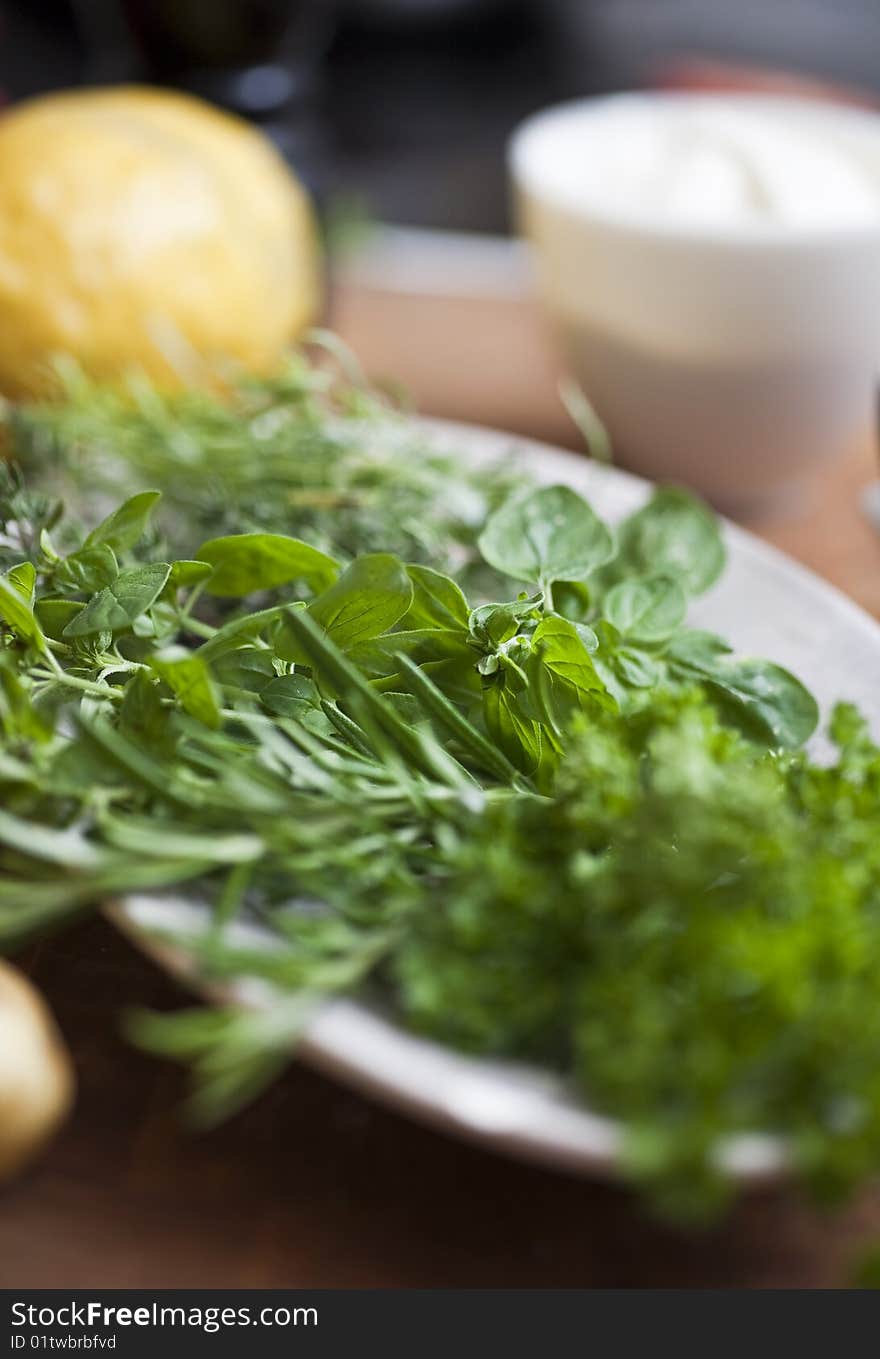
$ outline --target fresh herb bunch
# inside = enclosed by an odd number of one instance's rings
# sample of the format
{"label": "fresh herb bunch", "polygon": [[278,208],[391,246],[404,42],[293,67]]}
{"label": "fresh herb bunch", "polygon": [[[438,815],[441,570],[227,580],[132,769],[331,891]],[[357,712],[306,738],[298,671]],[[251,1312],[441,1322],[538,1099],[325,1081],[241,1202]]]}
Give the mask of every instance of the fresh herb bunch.
{"label": "fresh herb bunch", "polygon": [[107,508],[148,485],[164,495],[155,548],[179,556],[200,539],[251,530],[293,533],[343,561],[373,550],[398,552],[405,560],[424,561],[485,588],[492,580],[474,550],[476,536],[488,513],[521,482],[516,473],[497,465],[480,470],[436,449],[414,421],[400,417],[390,401],[366,384],[352,357],[331,336],[317,333],[313,356],[295,352],[280,375],[263,379],[239,375],[214,392],[191,390],[164,394],[144,379],[131,378],[122,389],[92,382],[70,361],[58,365],[59,399],[7,406],[0,413],[9,454],[26,469],[30,485],[48,487],[87,519],[102,497]]}
{"label": "fresh herb bunch", "polygon": [[725,1204],[732,1188],[719,1163],[719,1149],[732,1134],[768,1130],[786,1137],[794,1165],[826,1199],[875,1173],[880,1153],[880,1022],[871,999],[880,985],[880,753],[852,708],[839,707],[830,730],[840,754],[828,768],[815,765],[803,755],[764,750],[723,724],[703,691],[660,692],[627,720],[602,711],[573,722],[551,800],[514,799],[493,805],[447,858],[431,909],[419,910],[390,962],[397,1004],[410,1024],[434,1038],[474,1052],[526,1057],[568,1071],[593,1106],[614,1114],[624,1125],[623,1162],[663,1211],[678,1218],[705,1215]]}
{"label": "fresh herb bunch", "polygon": [[561,486],[516,495],[489,517],[478,543],[491,569],[526,586],[516,598],[472,607],[455,579],[385,551],[340,561],[311,543],[271,531],[215,536],[178,561],[155,561],[145,549],[158,494],[141,490],[66,550],[60,511],[8,474],[0,498],[5,573],[0,578],[0,782],[0,930],[7,943],[115,892],[183,885],[204,912],[166,932],[211,983],[244,976],[275,988],[266,1010],[199,1010],[133,1021],[140,1042],[194,1063],[199,1115],[212,1119],[236,1107],[277,1070],[315,1003],[328,994],[369,985],[410,1024],[469,1050],[537,1058],[564,1070],[591,1103],[625,1122],[629,1163],[664,1207],[681,1212],[718,1206],[717,1145],[740,1129],[768,1129],[790,1138],[796,1163],[817,1182],[850,1185],[880,1160],[880,1096],[872,1006],[880,971],[879,753],[852,710],[840,709],[831,728],[840,759],[821,769],[800,749],[817,724],[816,704],[796,678],[770,662],[734,657],[722,639],[686,627],[687,600],[717,579],[724,557],[715,519],[682,491],[661,491],[613,533],[580,497]]}

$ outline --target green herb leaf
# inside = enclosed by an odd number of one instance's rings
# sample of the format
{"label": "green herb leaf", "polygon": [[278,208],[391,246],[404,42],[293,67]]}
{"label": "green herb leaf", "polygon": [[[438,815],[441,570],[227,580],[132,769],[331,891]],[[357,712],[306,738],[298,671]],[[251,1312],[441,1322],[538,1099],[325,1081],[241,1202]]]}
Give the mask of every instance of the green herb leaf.
{"label": "green herb leaf", "polygon": [[45,648],[45,640],[41,629],[29,601],[24,598],[15,583],[6,576],[0,576],[0,619],[22,639],[43,649]]}
{"label": "green herb leaf", "polygon": [[214,662],[218,657],[235,651],[247,642],[259,637],[265,637],[275,631],[289,612],[305,605],[277,605],[267,609],[254,612],[229,620],[198,648],[198,654],[206,661]]}
{"label": "green herb leaf", "polygon": [[190,588],[209,578],[213,573],[214,569],[210,563],[196,560],[179,560],[172,563],[168,584],[168,589],[172,591]]}
{"label": "green herb leaf", "polygon": [[671,660],[699,670],[712,669],[720,658],[731,653],[730,645],[713,633],[695,629],[688,629],[683,631],[667,646],[665,654]]}
{"label": "green herb leaf", "polygon": [[196,558],[213,566],[214,572],[207,586],[208,593],[219,596],[238,597],[275,588],[295,580],[304,580],[312,590],[323,590],[335,579],[339,571],[338,564],[326,554],[298,539],[279,534],[257,532],[216,538],[203,543]]}
{"label": "green herb leaf", "polygon": [[618,552],[600,578],[604,588],[630,576],[662,575],[675,577],[688,595],[700,595],[717,580],[724,568],[725,552],[717,519],[707,507],[689,492],[678,488],[662,488],[654,493],[648,503],[618,526]]}
{"label": "green herb leaf", "polygon": [[260,693],[270,681],[274,679],[276,672],[271,651],[250,646],[241,646],[234,650],[218,656],[212,664],[212,671],[218,682],[225,686],[231,686],[251,693]]}
{"label": "green herb leaf", "polygon": [[84,545],[86,549],[107,545],[116,552],[124,551],[134,546],[143,535],[149,523],[153,509],[161,498],[161,492],[154,490],[146,490],[133,495],[109,515],[86,537]]}
{"label": "green herb leaf", "polygon": [[472,610],[469,619],[469,630],[473,638],[489,648],[496,648],[511,639],[520,631],[524,620],[537,621],[540,616],[541,596],[535,596],[506,603],[484,605]]}
{"label": "green herb leaf", "polygon": [[369,554],[355,560],[331,587],[309,605],[310,616],[320,625],[338,647],[347,650],[383,635],[405,616],[413,601],[413,586],[405,568],[398,558],[387,554]]}
{"label": "green herb leaf", "polygon": [[296,718],[301,720],[309,710],[319,711],[321,706],[321,696],[314,681],[310,676],[297,673],[292,673],[274,679],[263,688],[260,693],[261,701],[268,711],[279,716]]}
{"label": "green herb leaf", "polygon": [[110,845],[132,854],[149,858],[174,858],[180,861],[190,860],[218,865],[223,865],[253,862],[264,852],[265,846],[261,838],[252,834],[231,832],[225,833],[192,831],[176,822],[157,817],[143,818],[128,816],[106,815],[101,820],[102,834]]}
{"label": "green herb leaf", "polygon": [[546,667],[553,677],[581,695],[586,695],[603,703],[611,703],[604,683],[597,672],[587,644],[595,651],[598,642],[591,630],[579,625],[587,635],[583,635],[578,625],[558,616],[548,616],[541,622],[533,635],[533,643],[542,665]]}
{"label": "green herb leaf", "polygon": [[150,666],[170,687],[186,711],[209,727],[218,728],[221,724],[220,699],[207,665],[201,656],[180,647],[172,647],[149,657]]}
{"label": "green herb leaf", "polygon": [[93,547],[83,548],[62,560],[55,571],[54,581],[58,590],[93,594],[113,583],[119,572],[118,562],[110,544],[100,544]]}
{"label": "green herb leaf", "polygon": [[414,658],[421,664],[442,658],[466,658],[472,662],[475,654],[467,645],[468,634],[465,630],[426,627],[408,631],[394,631],[347,649],[350,656],[365,672],[383,676],[393,673],[396,655],[402,653]]}
{"label": "green herb leaf", "polygon": [[819,710],[814,698],[798,679],[785,669],[767,661],[755,659],[720,660],[713,669],[702,672],[713,694],[720,703],[724,715],[748,734],[768,743],[771,747],[797,749],[814,733],[819,721]]}
{"label": "green herb leaf", "polygon": [[36,572],[32,562],[26,561],[10,569],[6,574],[6,579],[13,584],[27,604],[33,608],[36,577]]}
{"label": "green herb leaf", "polygon": [[46,636],[56,640],[61,640],[65,627],[86,607],[83,603],[71,600],[47,597],[37,601],[35,605],[35,614]]}
{"label": "green herb leaf", "polygon": [[229,1007],[210,1010],[188,1010],[170,1014],[139,1010],[129,1014],[126,1027],[129,1038],[139,1047],[152,1054],[192,1064],[199,1079],[189,1105],[189,1114],[198,1127],[210,1127],[254,1099],[289,1064],[291,1051],[313,1009],[314,1001],[305,996],[279,1001],[271,1010],[246,1011]]}
{"label": "green herb leaf", "polygon": [[71,828],[59,829],[30,822],[0,809],[0,843],[19,854],[40,861],[52,863],[74,871],[92,869],[101,865],[107,856],[101,846],[89,841],[78,831]]}
{"label": "green herb leaf", "polygon": [[658,683],[662,674],[662,669],[657,659],[649,653],[632,646],[621,646],[615,654],[614,663],[617,674],[624,684],[633,689],[650,689]]}
{"label": "green herb leaf", "polygon": [[516,768],[527,774],[533,774],[540,764],[542,749],[541,725],[524,713],[517,695],[502,681],[494,680],[486,685],[483,692],[483,711],[487,729],[498,746]]}
{"label": "green herb leaf", "polygon": [[592,594],[590,588],[585,582],[575,581],[556,581],[553,586],[553,601],[556,612],[574,622],[588,622],[591,616]]}
{"label": "green herb leaf", "polygon": [[617,628],[607,618],[596,622],[595,633],[599,645],[592,658],[597,672],[611,695],[623,711],[629,711],[632,706],[633,692],[648,689],[659,683],[664,673],[664,662],[636,646],[628,645]]}
{"label": "green herb leaf", "polygon": [[487,562],[498,570],[518,580],[539,583],[543,589],[557,580],[576,580],[586,578],[613,555],[613,541],[607,528],[583,499],[565,486],[552,486],[510,501],[490,517],[479,539],[480,550]]}
{"label": "green herb leaf", "polygon": [[622,581],[610,590],[604,600],[603,609],[605,616],[624,636],[632,641],[650,644],[666,641],[679,629],[686,615],[687,603],[683,589],[675,578],[668,576],[654,576],[646,578]]}
{"label": "green herb leaf", "polygon": [[487,771],[506,783],[516,778],[517,770],[502,753],[473,726],[419,667],[415,665],[404,655],[399,655],[398,660],[402,673],[408,682],[414,695],[428,714],[437,721],[470,757],[478,768]]}
{"label": "green herb leaf", "polygon": [[412,602],[404,620],[407,630],[432,628],[456,631],[468,628],[469,606],[459,585],[449,577],[426,566],[410,564],[406,569],[413,586]]}
{"label": "green herb leaf", "polygon": [[82,611],[72,618],[64,630],[64,637],[82,637],[98,633],[126,629],[154,603],[164,588],[170,573],[170,565],[166,563],[155,563],[150,565],[133,567],[120,572],[113,583],[94,596]]}

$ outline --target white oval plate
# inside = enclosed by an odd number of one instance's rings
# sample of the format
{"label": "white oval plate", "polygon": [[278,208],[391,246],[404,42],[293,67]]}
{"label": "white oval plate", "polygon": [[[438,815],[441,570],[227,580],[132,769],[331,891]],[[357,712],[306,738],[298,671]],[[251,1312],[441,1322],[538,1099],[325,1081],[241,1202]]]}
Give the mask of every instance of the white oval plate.
{"label": "white oval plate", "polygon": [[[555,1074],[520,1064],[472,1058],[410,1034],[380,1012],[352,999],[330,1000],[313,1016],[296,1051],[299,1058],[358,1090],[438,1128],[516,1157],[590,1175],[617,1176],[620,1129],[614,1122],[591,1112]],[[724,634],[740,653],[767,656],[792,669],[812,688],[826,714],[835,698],[856,702],[880,732],[880,626],[833,587],[736,526],[724,523],[729,560],[721,581],[692,607],[690,621]],[[650,492],[650,484],[630,475],[527,440],[474,427],[433,421],[425,422],[437,443],[479,462],[509,455],[541,483],[565,483],[587,496],[599,514],[614,522],[638,507]],[[187,978],[191,970],[186,954],[157,942],[156,930],[198,925],[198,908],[182,897],[137,895],[112,908],[113,919],[149,954],[176,975]],[[774,1179],[786,1170],[785,1147],[779,1140],[759,1134],[733,1138],[718,1148],[719,1163],[747,1184]],[[274,1003],[270,986],[244,978],[221,991],[193,982],[205,995],[262,1007]]]}

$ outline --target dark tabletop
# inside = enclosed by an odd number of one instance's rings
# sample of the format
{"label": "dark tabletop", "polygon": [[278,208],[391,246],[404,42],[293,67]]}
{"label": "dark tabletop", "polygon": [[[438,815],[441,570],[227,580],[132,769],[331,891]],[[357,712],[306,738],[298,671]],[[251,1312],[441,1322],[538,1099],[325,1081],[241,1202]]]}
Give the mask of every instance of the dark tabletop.
{"label": "dark tabletop", "polygon": [[0,1287],[132,1287],[757,1286],[830,1286],[846,1278],[859,1241],[880,1227],[880,1193],[833,1220],[817,1215],[786,1194],[763,1194],[742,1203],[725,1226],[704,1232],[673,1232],[646,1218],[626,1191],[516,1164],[423,1129],[297,1065],[252,1108],[216,1132],[195,1137],[180,1126],[181,1077],[173,1068],[130,1051],[118,1034],[118,1013],[132,997],[157,1007],[180,1003],[176,988],[103,922],[94,918],[32,950],[25,959],[30,974],[51,998],[77,1063],[81,1093],[74,1116],[45,1158],[18,1183],[0,1194]]}

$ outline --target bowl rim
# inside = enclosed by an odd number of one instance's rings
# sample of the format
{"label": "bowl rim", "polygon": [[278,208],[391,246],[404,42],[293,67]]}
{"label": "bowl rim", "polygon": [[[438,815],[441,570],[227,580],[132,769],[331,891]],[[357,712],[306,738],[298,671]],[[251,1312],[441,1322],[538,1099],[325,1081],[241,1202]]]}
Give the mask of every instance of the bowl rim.
{"label": "bowl rim", "polygon": [[877,137],[878,156],[877,198],[880,205],[880,110],[785,93],[738,91],[635,90],[572,98],[536,111],[517,125],[507,141],[506,158],[509,176],[516,192],[553,208],[572,220],[607,229],[636,241],[651,241],[688,250],[696,246],[731,252],[805,253],[812,256],[850,251],[857,245],[880,248],[880,207],[876,223],[837,224],[833,226],[754,224],[727,227],[717,223],[679,223],[650,218],[650,211],[633,212],[602,203],[600,198],[568,190],[548,175],[542,161],[542,146],[557,131],[579,123],[588,125],[609,109],[629,105],[699,108],[721,103],[768,110],[784,108],[808,118],[821,116]]}

